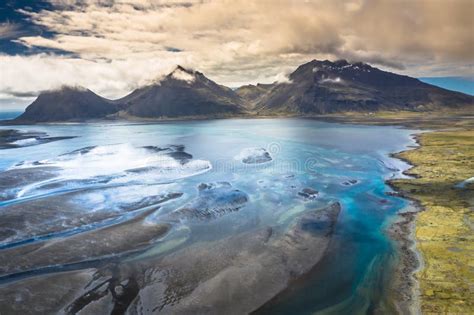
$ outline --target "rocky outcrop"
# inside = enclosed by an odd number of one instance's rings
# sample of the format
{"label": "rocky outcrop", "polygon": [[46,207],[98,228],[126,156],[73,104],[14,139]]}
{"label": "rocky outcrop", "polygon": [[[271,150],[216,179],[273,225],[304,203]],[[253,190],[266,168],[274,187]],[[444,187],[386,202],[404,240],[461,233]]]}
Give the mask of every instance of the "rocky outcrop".
{"label": "rocky outcrop", "polygon": [[262,148],[244,148],[235,158],[235,159],[240,161],[245,164],[259,164],[272,161],[272,158],[270,154],[266,149]]}
{"label": "rocky outcrop", "polygon": [[306,199],[311,200],[316,198],[319,194],[319,193],[317,190],[307,187],[305,188],[303,188],[299,193],[298,191],[298,195],[305,198]]}

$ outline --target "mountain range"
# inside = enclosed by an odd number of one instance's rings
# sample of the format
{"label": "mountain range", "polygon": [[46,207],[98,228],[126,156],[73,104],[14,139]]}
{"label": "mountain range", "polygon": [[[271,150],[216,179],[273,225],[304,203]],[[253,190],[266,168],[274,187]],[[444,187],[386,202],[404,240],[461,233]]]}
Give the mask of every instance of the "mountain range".
{"label": "mountain range", "polygon": [[118,100],[109,100],[81,87],[63,87],[57,90],[43,92],[37,98],[13,123],[57,122],[64,121],[81,121],[95,119],[157,119],[190,118],[216,118],[242,116],[275,115],[287,115],[306,116],[347,112],[373,112],[382,110],[393,111],[425,111],[470,109],[474,111],[474,97],[463,93],[446,90],[423,82],[415,78],[384,71],[361,62],[350,63],[345,60],[339,60],[334,62],[314,60],[300,66],[288,76],[288,81],[269,84],[246,85],[234,90],[213,82],[200,72],[177,66],[171,73],[153,83],[135,90],[128,95]]}

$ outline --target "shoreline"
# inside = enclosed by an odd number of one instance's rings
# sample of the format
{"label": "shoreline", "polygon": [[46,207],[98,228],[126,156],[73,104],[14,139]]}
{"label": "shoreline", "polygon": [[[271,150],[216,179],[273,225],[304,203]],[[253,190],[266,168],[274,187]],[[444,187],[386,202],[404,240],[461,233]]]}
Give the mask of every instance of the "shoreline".
{"label": "shoreline", "polygon": [[420,314],[421,306],[421,301],[419,291],[419,282],[415,274],[422,269],[424,264],[421,252],[417,249],[416,230],[416,218],[418,213],[424,210],[410,200],[410,204],[399,212],[391,223],[386,232],[392,243],[397,253],[395,264],[391,266],[392,272],[390,278],[391,282],[388,288],[389,292],[389,299],[392,299],[395,309],[401,314]]}
{"label": "shoreline", "polygon": [[471,121],[466,121],[464,127],[455,129],[437,128],[428,132],[422,131],[416,134],[415,138],[419,146],[393,154],[393,158],[399,158],[412,166],[403,172],[412,178],[402,179],[392,179],[387,182],[397,195],[410,201],[409,206],[398,213],[397,217],[387,231],[395,240],[395,245],[402,255],[394,269],[394,279],[391,290],[401,313],[454,313],[458,314],[469,313],[474,310],[471,287],[474,277],[469,265],[472,258],[472,228],[469,224],[473,218],[471,193],[474,186],[459,188],[454,185],[472,174],[474,139]]}
{"label": "shoreline", "polygon": [[[455,124],[466,119],[474,119],[474,114],[464,111],[448,111],[426,112],[400,111],[382,111],[373,113],[361,112],[347,112],[322,114],[277,113],[272,115],[253,113],[252,112],[234,115],[196,116],[168,117],[162,117],[152,118],[132,116],[113,116],[95,119],[56,121],[33,122],[29,121],[15,121],[16,118],[0,120],[0,126],[37,125],[58,125],[79,124],[102,123],[117,123],[150,124],[181,122],[238,119],[278,119],[282,118],[309,119],[332,123],[372,125],[391,126],[401,126],[416,129],[435,129],[439,130],[440,123],[449,120]],[[421,127],[416,125],[421,123]]]}
{"label": "shoreline", "polygon": [[[389,298],[393,300],[394,306],[398,313],[403,314],[421,314],[421,303],[419,287],[419,282],[415,274],[422,269],[424,264],[422,253],[418,250],[416,234],[416,219],[418,213],[425,210],[419,201],[407,195],[397,188],[392,182],[398,178],[385,180],[385,184],[395,192],[394,195],[407,200],[410,203],[404,208],[399,210],[386,229],[386,233],[397,253],[395,264],[391,266],[390,285],[388,286]],[[416,177],[406,172],[416,166],[413,162],[400,156],[400,154],[406,151],[416,150],[420,148],[419,133],[411,134],[411,139],[415,142],[415,146],[411,145],[407,145],[406,149],[399,152],[389,154],[390,157],[401,160],[410,166],[401,173],[404,175],[409,176],[414,179]]]}

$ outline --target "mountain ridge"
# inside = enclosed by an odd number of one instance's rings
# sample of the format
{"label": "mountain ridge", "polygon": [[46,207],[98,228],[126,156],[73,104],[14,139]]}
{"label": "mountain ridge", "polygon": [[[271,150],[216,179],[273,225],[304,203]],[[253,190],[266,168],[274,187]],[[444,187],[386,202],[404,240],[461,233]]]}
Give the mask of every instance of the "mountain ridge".
{"label": "mountain ridge", "polygon": [[218,84],[204,76],[201,72],[188,69],[178,65],[175,69],[161,80],[156,83],[139,88],[123,98],[116,101],[121,103],[126,109],[124,112],[132,116],[145,118],[164,117],[195,116],[218,114],[238,114],[244,112],[243,103],[240,97],[229,88]]}
{"label": "mountain ridge", "polygon": [[243,116],[263,116],[282,115],[306,116],[346,112],[405,111],[434,111],[441,110],[474,109],[474,96],[447,90],[425,83],[415,78],[381,70],[368,64],[360,62],[350,63],[346,60],[328,61],[313,60],[299,66],[288,77],[288,82],[250,85],[244,85],[234,90],[210,80],[202,73],[179,65],[165,76],[145,86],[139,87],[124,97],[114,100],[106,99],[85,88],[65,86],[56,90],[42,92],[13,123],[80,121],[98,119],[167,119],[190,118],[213,118]]}
{"label": "mountain ridge", "polygon": [[39,122],[62,121],[71,121],[87,119],[98,119],[114,113],[119,110],[119,104],[114,103],[114,101],[101,97],[90,90],[80,86],[68,86],[64,85],[58,89],[50,90],[42,92],[33,103],[28,106],[23,114],[16,118],[14,121],[25,122]]}
{"label": "mountain ridge", "polygon": [[460,93],[446,90],[422,82],[418,79],[381,70],[364,63],[359,62],[351,64],[345,60],[339,60],[334,62],[313,60],[298,67],[294,72],[289,75],[289,83],[277,83],[272,86],[265,95],[259,97],[252,105],[258,114],[287,113],[306,115],[311,114],[327,114],[348,111],[372,111],[389,110],[430,111],[445,108],[455,109],[465,106],[472,106],[474,102],[474,97]]}

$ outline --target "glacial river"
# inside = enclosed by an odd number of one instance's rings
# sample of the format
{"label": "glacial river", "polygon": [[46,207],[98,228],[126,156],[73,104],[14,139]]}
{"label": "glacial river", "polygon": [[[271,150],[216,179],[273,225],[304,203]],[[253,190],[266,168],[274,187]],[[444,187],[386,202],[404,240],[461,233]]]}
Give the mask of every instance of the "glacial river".
{"label": "glacial river", "polygon": [[[18,126],[0,128],[39,133],[19,140],[11,139],[12,147],[0,151],[0,313],[100,313],[184,313],[195,310],[205,313],[227,308],[212,308],[220,303],[236,306],[234,310],[252,310],[264,314],[364,313],[386,302],[386,283],[390,277],[390,263],[397,255],[385,230],[397,212],[407,206],[407,200],[386,194],[391,190],[384,181],[400,175],[409,165],[388,155],[415,144],[410,136],[414,131],[395,127],[361,126],[321,122],[307,119],[229,119],[219,120],[149,124],[109,123]],[[340,205],[340,210],[321,218],[317,212],[331,205]],[[48,137],[62,137],[49,142]]]}

